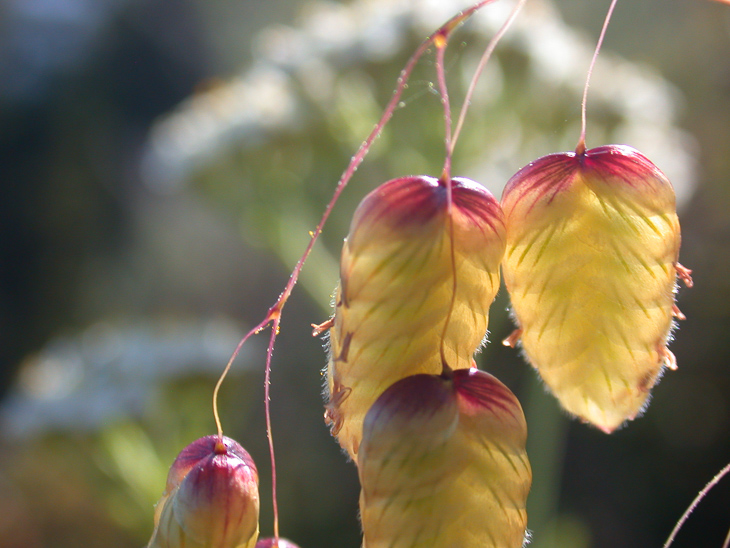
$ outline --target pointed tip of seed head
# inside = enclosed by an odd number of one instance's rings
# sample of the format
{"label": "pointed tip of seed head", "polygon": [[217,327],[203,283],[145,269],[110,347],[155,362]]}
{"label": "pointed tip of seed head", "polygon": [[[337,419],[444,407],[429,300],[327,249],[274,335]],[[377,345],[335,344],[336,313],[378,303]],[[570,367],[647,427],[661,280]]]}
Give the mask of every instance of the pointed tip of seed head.
{"label": "pointed tip of seed head", "polygon": [[213,451],[216,455],[223,455],[227,454],[227,449],[221,435],[216,441],[215,444]]}

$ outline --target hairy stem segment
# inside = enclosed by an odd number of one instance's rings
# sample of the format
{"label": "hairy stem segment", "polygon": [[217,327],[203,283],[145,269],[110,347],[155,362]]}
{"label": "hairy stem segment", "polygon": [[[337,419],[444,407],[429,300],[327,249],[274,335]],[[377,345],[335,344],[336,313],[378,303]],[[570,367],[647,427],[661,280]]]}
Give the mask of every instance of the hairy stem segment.
{"label": "hairy stem segment", "polygon": [[445,371],[448,367],[445,348],[446,336],[455,304],[458,281],[456,273],[456,263],[454,247],[453,220],[452,214],[453,198],[453,192],[451,176],[452,150],[451,146],[452,138],[452,124],[450,100],[446,80],[444,58],[449,36],[444,35],[436,38],[434,42],[437,49],[436,64],[436,72],[444,113],[446,154],[439,185],[446,188],[446,211],[448,227],[448,242],[452,284],[451,291],[451,299],[445,321],[443,325],[439,350],[442,366]]}
{"label": "hairy stem segment", "polygon": [[436,34],[433,43],[437,49],[435,66],[439,90],[444,111],[445,135],[445,159],[439,183],[446,188],[446,206],[452,279],[452,295],[451,300],[443,327],[439,351],[444,373],[451,370],[446,358],[447,333],[456,302],[458,287],[458,282],[454,236],[454,221],[452,215],[453,200],[451,174],[453,156],[456,140],[461,129],[477,82],[494,49],[518,14],[526,0],[519,0],[503,25],[489,43],[472,78],[469,88],[462,107],[456,133],[452,135],[452,115],[451,106],[446,79],[444,59],[451,28],[444,30],[443,34]]}
{"label": "hairy stem segment", "polygon": [[581,103],[581,131],[578,143],[575,150],[576,154],[583,154],[586,150],[585,138],[586,136],[586,114],[587,96],[590,82],[595,65],[612,15],[617,2],[617,0],[612,0],[605,18],[599,38],[588,70]]}
{"label": "hairy stem segment", "polygon": [[[699,504],[713,487],[725,476],[730,472],[730,462],[704,487],[693,501],[679,520],[662,548],[669,548],[673,543],[680,530],[689,517]],[[730,542],[730,531],[722,547],[726,548]]]}
{"label": "hairy stem segment", "polygon": [[356,460],[365,413],[381,393],[400,378],[419,373],[439,374],[447,366],[452,369],[470,368],[473,354],[484,340],[487,329],[489,308],[499,287],[499,266],[504,253],[505,240],[503,214],[497,201],[484,187],[470,180],[457,177],[452,178],[453,204],[449,215],[446,199],[446,186],[433,177],[413,176],[391,180],[370,193],[357,208],[341,256],[340,281],[335,300],[335,311],[329,332],[330,357],[327,374],[326,420],[343,448]]}
{"label": "hairy stem segment", "polygon": [[338,181],[332,197],[315,229],[312,233],[311,238],[300,259],[296,264],[284,289],[274,304],[269,310],[263,320],[247,333],[238,344],[214,388],[212,402],[214,418],[220,439],[224,435],[218,409],[218,395],[222,384],[245,342],[254,334],[258,333],[271,323],[272,333],[267,352],[265,390],[265,399],[267,422],[267,436],[269,441],[272,463],[272,484],[274,511],[274,522],[275,540],[278,539],[278,517],[275,487],[275,468],[272,431],[269,408],[269,392],[271,361],[275,340],[279,330],[282,311],[296,284],[302,269],[323,229],[340,195],[369,151],[372,145],[392,116],[397,107],[408,80],[414,68],[421,57],[435,41],[449,34],[460,24],[481,8],[495,0],[481,0],[472,6],[454,16],[426,39],[417,49],[401,72],[396,83],[396,88],[379,121],[353,157]]}
{"label": "hairy stem segment", "polygon": [[445,137],[446,154],[444,164],[442,171],[441,180],[447,187],[447,198],[449,205],[451,202],[451,168],[452,156],[451,152],[452,132],[452,124],[450,100],[446,83],[444,58],[446,49],[448,42],[448,34],[437,35],[433,43],[437,48],[435,69],[436,67],[437,78],[441,100],[444,111]]}

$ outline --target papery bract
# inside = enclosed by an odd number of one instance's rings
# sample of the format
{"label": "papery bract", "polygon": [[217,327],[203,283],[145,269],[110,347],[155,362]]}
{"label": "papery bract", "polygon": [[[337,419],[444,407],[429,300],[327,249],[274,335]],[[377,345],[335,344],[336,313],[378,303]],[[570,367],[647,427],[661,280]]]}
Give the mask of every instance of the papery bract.
{"label": "papery bract", "polygon": [[156,507],[155,516],[155,529],[147,548],[250,548],[255,545],[258,535],[259,499],[257,469],[249,454],[236,441],[224,436],[211,435],[197,440],[182,450],[171,467],[164,493]]}
{"label": "papery bract", "polygon": [[609,433],[642,410],[665,365],[673,366],[673,355],[666,349],[672,327],[680,236],[673,187],[660,170],[643,155],[629,146],[611,145],[591,149],[581,154],[563,153],[544,156],[519,171],[507,184],[502,200],[507,230],[507,248],[502,270],[520,332],[523,351],[567,411]]}
{"label": "papery bract", "polygon": [[[503,216],[497,200],[481,185],[463,178],[452,178],[453,208],[448,212],[446,184],[434,178],[420,176],[396,179],[382,185],[365,197],[356,211],[342,252],[340,278],[330,339],[327,417],[340,443],[356,461],[364,416],[371,404],[392,383],[408,375],[441,372],[440,346],[443,337],[445,358],[453,368],[469,368],[472,355],[483,341],[487,330],[489,307],[499,287],[499,267],[505,244]],[[442,333],[454,297],[447,332]],[[452,227],[454,248],[452,261],[451,238]]]}
{"label": "papery bract", "polygon": [[519,402],[509,389],[488,373],[473,368],[457,370],[441,376],[420,374],[400,380],[379,397],[366,416],[358,464],[361,487],[360,506],[365,548],[398,547],[520,548],[524,540],[527,518],[525,507],[531,480],[531,471],[525,450],[526,426]]}

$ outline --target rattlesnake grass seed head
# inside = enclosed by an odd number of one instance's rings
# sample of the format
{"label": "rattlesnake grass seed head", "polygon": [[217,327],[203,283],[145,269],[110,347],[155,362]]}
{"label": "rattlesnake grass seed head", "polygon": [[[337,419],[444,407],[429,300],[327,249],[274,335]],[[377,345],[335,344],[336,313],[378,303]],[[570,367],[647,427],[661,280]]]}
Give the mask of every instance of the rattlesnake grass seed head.
{"label": "rattlesnake grass seed head", "polygon": [[677,272],[688,281],[688,271],[677,264],[680,245],[680,232],[673,187],[661,171],[640,152],[628,146],[610,144],[579,153],[561,153],[544,156],[520,170],[507,184],[502,199],[507,235],[507,247],[502,268],[524,354],[567,411],[609,433],[641,412],[665,366],[675,368],[674,358],[667,347],[673,326],[673,316],[680,315],[675,303]]}
{"label": "rattlesnake grass seed head", "polygon": [[179,454],[170,469],[165,490],[155,509],[155,529],[147,548],[253,548],[257,541],[259,509],[258,473],[252,458],[238,442],[225,436],[211,435],[199,439],[185,447]]}
{"label": "rattlesnake grass seed head", "polygon": [[498,290],[500,282],[499,266],[505,249],[504,221],[499,203],[483,186],[464,178],[452,178],[449,204],[447,183],[431,177],[414,176],[395,179],[383,184],[365,197],[356,210],[342,251],[339,286],[336,293],[335,310],[330,329],[330,355],[327,373],[327,419],[343,448],[356,460],[364,415],[385,388],[401,378],[418,373],[439,374],[443,357],[454,368],[469,368],[473,354],[484,341],[487,329],[489,308]]}
{"label": "rattlesnake grass seed head", "polygon": [[365,548],[420,546],[429,547],[519,548],[523,544],[527,526],[526,501],[531,482],[531,469],[525,452],[526,430],[524,417],[518,401],[508,388],[490,374],[473,368],[455,370],[443,375],[414,375],[398,381],[382,394],[367,413],[358,465],[361,487],[360,506]]}

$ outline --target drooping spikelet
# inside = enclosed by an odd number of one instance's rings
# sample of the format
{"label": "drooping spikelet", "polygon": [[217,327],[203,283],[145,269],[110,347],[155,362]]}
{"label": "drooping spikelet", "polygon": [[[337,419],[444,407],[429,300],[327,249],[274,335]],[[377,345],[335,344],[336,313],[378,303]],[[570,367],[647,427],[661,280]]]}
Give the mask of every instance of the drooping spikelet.
{"label": "drooping spikelet", "polygon": [[681,237],[673,188],[661,171],[642,154],[627,146],[612,145],[599,147],[580,154],[566,153],[547,155],[523,168],[507,183],[502,200],[507,230],[507,248],[503,265],[504,280],[509,291],[525,354],[566,410],[608,432],[639,414],[664,366],[674,367],[673,357],[667,348],[673,317],[677,268],[686,276],[686,270],[677,265]]}
{"label": "drooping spikelet", "polygon": [[[453,368],[467,368],[486,334],[489,308],[499,287],[499,264],[504,252],[504,226],[501,210],[495,198],[483,187],[467,179],[452,178],[453,206],[449,215],[446,184],[434,178],[418,176],[396,179],[382,185],[367,196],[357,208],[342,252],[340,278],[330,336],[327,418],[342,447],[356,460],[364,416],[375,399],[390,385],[403,377],[418,373],[439,373],[441,369],[440,345],[443,337],[445,358]],[[453,299],[453,308],[446,333],[442,333]],[[452,258],[451,229],[454,243]]]}
{"label": "drooping spikelet", "polygon": [[174,462],[170,469],[165,490],[155,509],[155,528],[147,548],[252,548],[258,539],[259,498],[257,469],[249,454],[236,441],[224,436],[211,435],[197,440],[183,449]]}
{"label": "drooping spikelet", "polygon": [[358,465],[361,486],[360,507],[364,535],[363,548],[449,547],[472,548],[518,548],[522,546],[526,530],[526,500],[531,482],[531,469],[525,452],[526,426],[521,408],[515,396],[493,376],[474,368],[457,370],[440,376],[420,374],[402,379],[380,396],[366,416]]}

